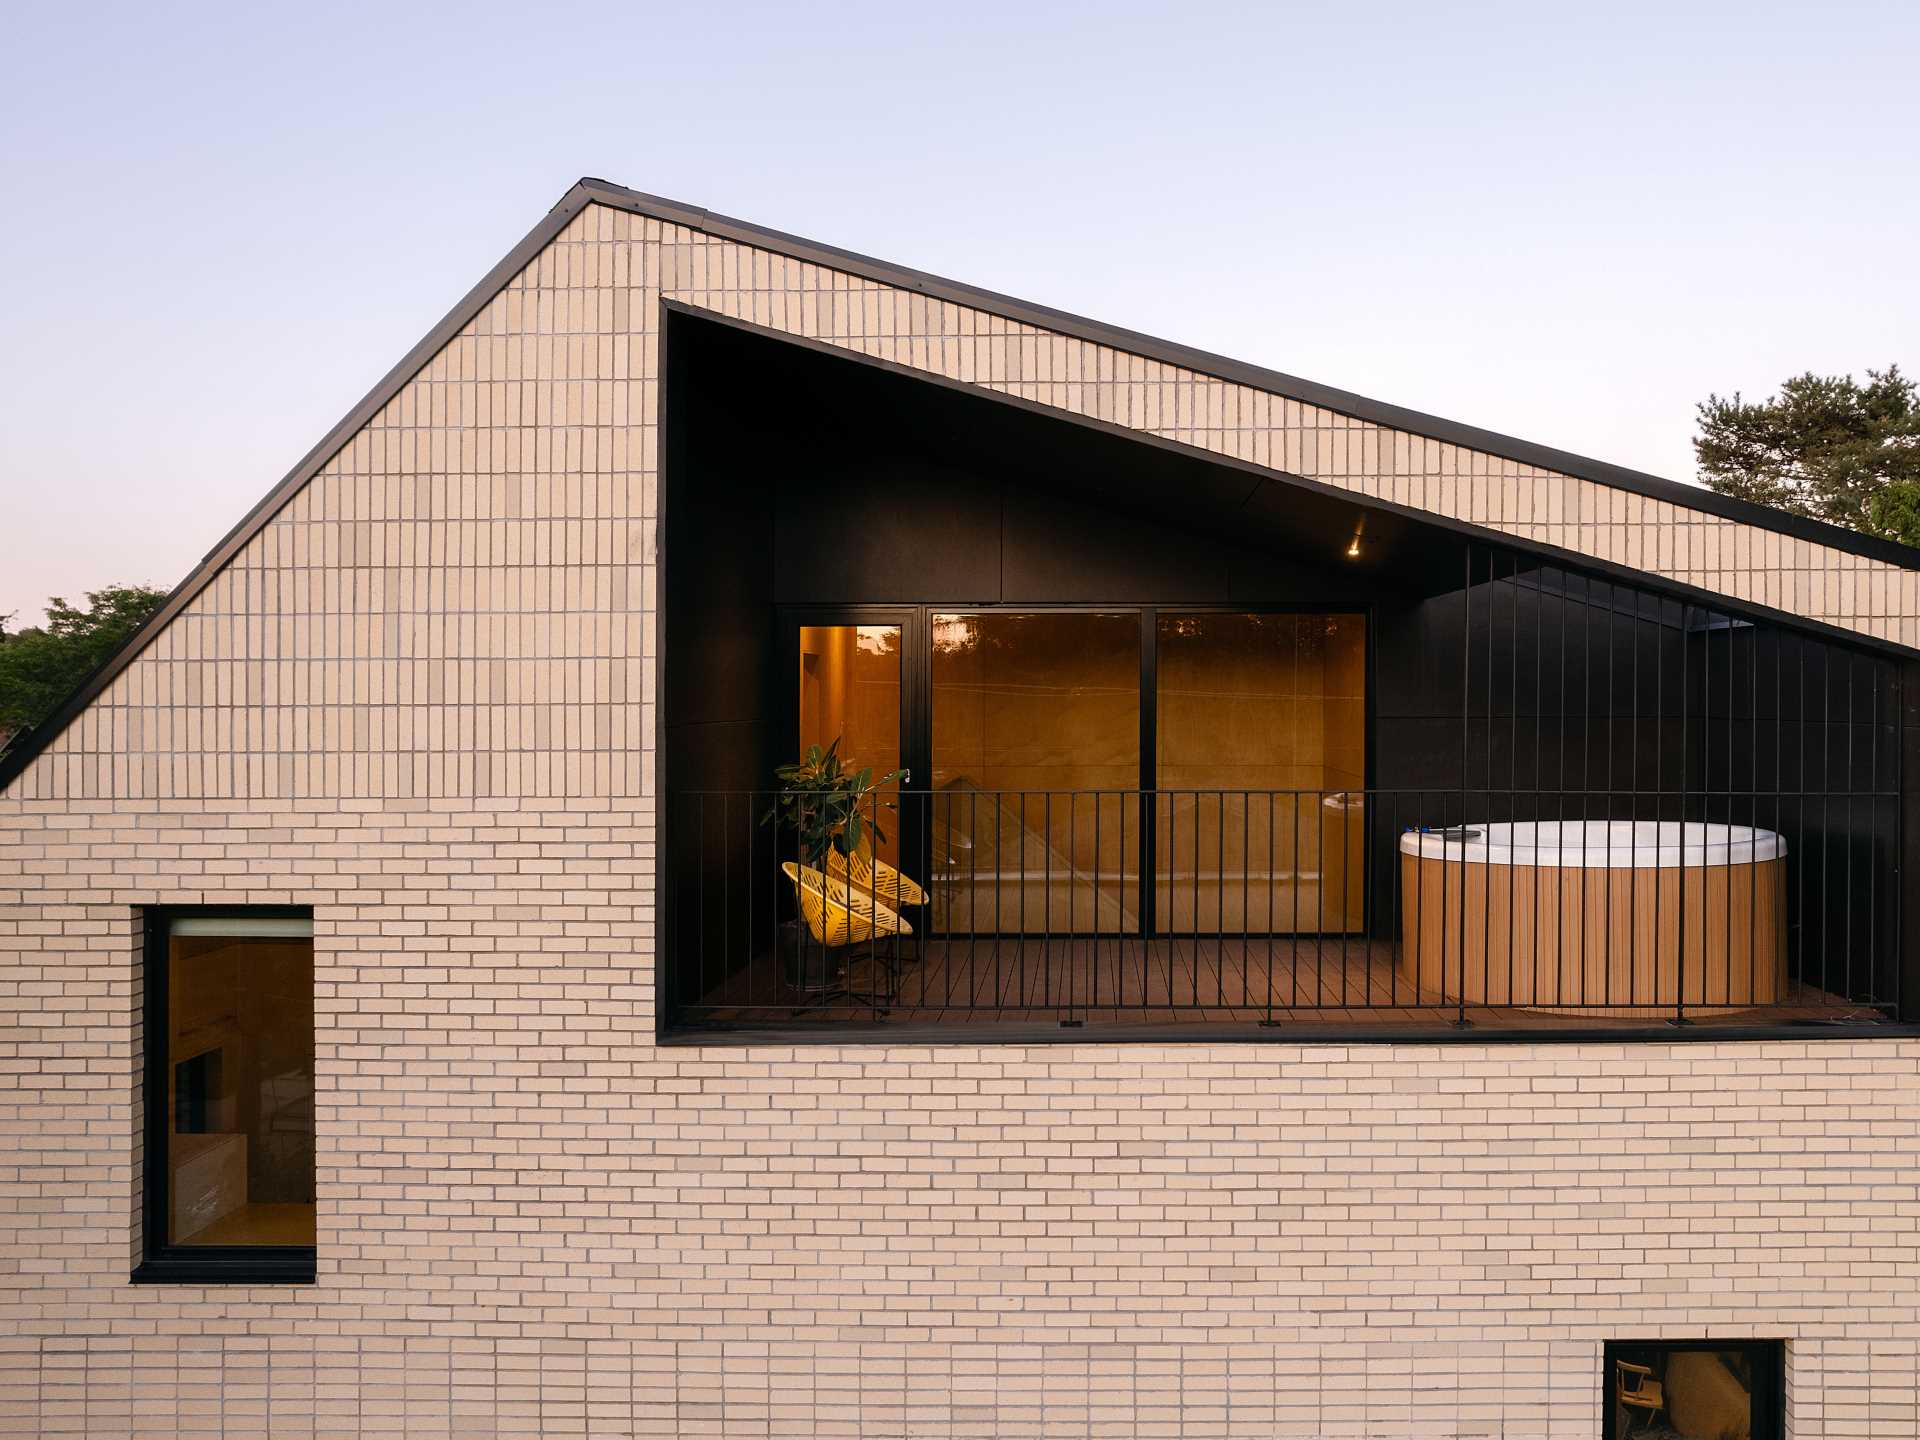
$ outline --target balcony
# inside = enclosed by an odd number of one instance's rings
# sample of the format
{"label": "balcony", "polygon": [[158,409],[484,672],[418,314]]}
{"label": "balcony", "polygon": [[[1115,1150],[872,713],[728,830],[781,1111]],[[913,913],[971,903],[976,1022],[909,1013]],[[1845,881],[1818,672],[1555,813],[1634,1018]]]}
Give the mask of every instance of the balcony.
{"label": "balcony", "polygon": [[[1832,1034],[1920,1021],[1920,918],[1901,904],[1904,845],[1920,828],[1920,663],[1891,641],[1807,623],[1791,612],[1792,586],[1763,598],[1703,591],[1720,539],[1676,530],[1640,572],[1555,550],[1565,524],[1610,524],[1600,515],[1508,515],[1500,535],[1381,497],[1229,464],[700,321],[677,321],[662,438],[665,546],[660,621],[658,904],[663,1033],[670,1037],[1450,1036]],[[763,820],[781,771],[816,749],[911,787],[871,801],[886,837],[839,861]]]}
{"label": "balcony", "polygon": [[1878,1024],[1898,1010],[1898,895],[1889,875],[1897,795],[1884,792],[1743,792],[994,790],[960,786],[871,797],[866,818],[887,834],[879,853],[806,865],[791,836],[765,824],[772,792],[681,792],[668,805],[670,1005],[676,1028],[696,1032],[776,1030],[793,1034],[932,1030],[975,1039],[1139,1033],[1193,1035],[1718,1033]]}

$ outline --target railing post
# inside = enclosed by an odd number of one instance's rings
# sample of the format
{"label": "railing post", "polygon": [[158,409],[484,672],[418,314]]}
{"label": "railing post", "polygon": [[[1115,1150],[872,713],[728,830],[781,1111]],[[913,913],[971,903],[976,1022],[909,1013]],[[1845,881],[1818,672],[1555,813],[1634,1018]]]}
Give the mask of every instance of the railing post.
{"label": "railing post", "polygon": [[[1460,807],[1459,827],[1464,832],[1469,811],[1469,781],[1471,758],[1472,645],[1473,639],[1471,594],[1473,583],[1473,547],[1470,542],[1465,548],[1465,572],[1463,589],[1462,672]],[[1458,980],[1456,1028],[1468,1028],[1471,1024],[1466,1013],[1467,941],[1467,878],[1465,862],[1465,833],[1461,837],[1459,940],[1460,971]],[[1446,888],[1445,855],[1447,839],[1443,822],[1441,840],[1443,896]],[[1443,989],[1445,972],[1443,944],[1441,973]],[[1487,721],[1491,728],[1491,713]]]}
{"label": "railing post", "polygon": [[1920,1022],[1920,904],[1908,903],[1904,883],[1905,857],[1920,847],[1920,661],[1903,661],[1896,681],[1899,748],[1897,757],[1899,808],[1894,840],[1893,884],[1895,888],[1898,961],[1895,976],[1895,1012],[1898,1019],[1910,1023]]}

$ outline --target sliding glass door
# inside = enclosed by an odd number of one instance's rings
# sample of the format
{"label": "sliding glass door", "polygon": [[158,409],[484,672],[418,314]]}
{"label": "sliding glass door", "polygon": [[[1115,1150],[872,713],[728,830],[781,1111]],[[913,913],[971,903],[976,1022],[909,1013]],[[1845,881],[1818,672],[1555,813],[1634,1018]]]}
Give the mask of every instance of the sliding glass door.
{"label": "sliding glass door", "polygon": [[1155,882],[1157,927],[1175,933],[1344,933],[1359,929],[1364,917],[1365,619],[1358,614],[1159,612],[1156,624]]}
{"label": "sliding glass door", "polygon": [[952,902],[944,919],[952,929],[1009,933],[1121,933],[1139,929],[1140,632],[1138,612],[1010,612],[934,613],[931,618],[931,743],[935,866]]}
{"label": "sliding glass door", "polygon": [[1188,610],[928,609],[796,615],[791,624],[796,754],[835,744],[848,768],[913,769],[908,788],[927,795],[879,812],[886,834],[875,853],[930,894],[932,927],[947,934],[1351,934],[1365,923],[1366,623],[1361,613]]}
{"label": "sliding glass door", "polygon": [[[877,780],[902,766],[904,626],[897,622],[805,624],[798,626],[798,756],[804,756],[810,748],[838,746],[837,755],[848,771],[871,768]],[[873,853],[898,869],[901,851],[899,811],[884,808],[890,802],[897,805],[899,785],[894,784],[875,803],[883,837]]]}

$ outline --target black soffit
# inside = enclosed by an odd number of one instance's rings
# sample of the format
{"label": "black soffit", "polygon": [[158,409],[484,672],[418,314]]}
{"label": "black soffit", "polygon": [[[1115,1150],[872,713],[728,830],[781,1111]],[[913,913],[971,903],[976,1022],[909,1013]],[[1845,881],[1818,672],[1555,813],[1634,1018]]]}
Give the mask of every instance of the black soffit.
{"label": "black soffit", "polygon": [[[594,178],[584,176],[220,541],[170,594],[161,608],[39,725],[17,736],[0,756],[0,793],[60,734],[314,474],[321,468],[583,210],[595,204],[662,221],[1114,348],[1296,400],[1360,420],[1484,452],[1905,568],[1920,569],[1920,551],[1653,476],[1430,415],[921,272]],[[1487,539],[1512,547],[1512,539],[1487,530]],[[1851,635],[1877,648],[1906,649]]]}
{"label": "black soffit", "polygon": [[[1307,533],[1300,522],[1312,497],[1335,503],[1342,518],[1340,544],[1350,542],[1357,520],[1365,516],[1365,535],[1375,542],[1394,534],[1465,541],[1535,562],[1661,593],[1733,618],[1755,620],[1867,652],[1912,656],[1914,648],[1823,621],[1778,610],[1614,562],[1461,521],[1445,514],[1400,504],[1091,417],[1079,415],[848,350],[825,341],[779,331],[678,301],[661,302],[670,320],[662,353],[678,353],[671,338],[681,322],[755,335],[783,349],[811,352],[837,365],[886,372],[909,379],[916,387],[964,394],[973,405],[1022,411],[1043,417],[1060,430],[1111,436],[1135,450],[1243,476],[1243,517],[1251,524],[1299,536]],[[1418,590],[1422,571],[1432,573],[1435,554],[1428,554],[1408,577]],[[1400,558],[1375,545],[1375,554],[1391,565]],[[1446,579],[1457,582],[1460,570],[1448,570]],[[1908,551],[1915,559],[1920,569],[1920,551]]]}
{"label": "black soffit", "polygon": [[[1442,529],[1443,519],[1369,508],[1363,498],[1270,471],[1238,469],[1202,451],[1143,443],[1140,433],[1092,425],[1048,408],[915,372],[680,305],[670,306],[668,364],[673,376],[725,376],[724,386],[707,392],[743,428],[770,423],[782,435],[805,433],[822,452],[879,455],[853,464],[895,481],[886,457],[916,453],[962,482],[979,476],[1000,476],[1022,493],[1027,523],[1048,524],[1050,499],[1096,506],[1114,524],[1109,543],[1152,550],[1173,531],[1209,536],[1250,563],[1300,564],[1363,582],[1372,590],[1424,596],[1458,588],[1462,579],[1461,534]],[[1120,598],[1082,576],[1074,593],[1048,596],[1053,602]],[[1060,516],[1062,523],[1085,523],[1084,511]],[[1152,556],[1140,556],[1140,569],[1153,570]],[[1356,555],[1347,554],[1357,532],[1361,542]]]}
{"label": "black soffit", "polygon": [[1617,465],[1407,408],[880,260],[588,177],[578,183],[591,201],[854,274],[903,289],[1108,346],[1299,401],[1354,418],[1575,477],[1909,569],[1920,569],[1920,550]]}

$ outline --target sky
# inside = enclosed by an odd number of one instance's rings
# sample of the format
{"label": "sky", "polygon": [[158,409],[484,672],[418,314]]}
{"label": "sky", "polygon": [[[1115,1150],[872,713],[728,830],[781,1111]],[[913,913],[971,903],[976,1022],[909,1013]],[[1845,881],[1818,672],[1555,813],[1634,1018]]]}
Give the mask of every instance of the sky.
{"label": "sky", "polygon": [[1789,374],[1920,366],[1918,5],[1313,5],[787,4],[149,4],[15,7],[0,60],[0,275],[0,614],[35,623],[48,596],[179,579],[582,174],[593,176],[1382,399],[1680,480],[1691,480],[1694,405],[1711,393],[1771,394]]}

